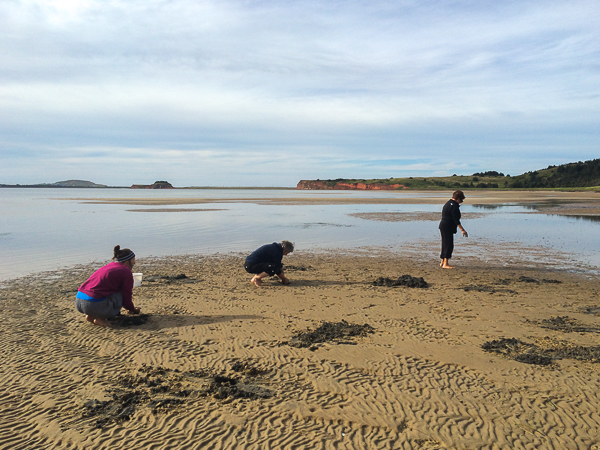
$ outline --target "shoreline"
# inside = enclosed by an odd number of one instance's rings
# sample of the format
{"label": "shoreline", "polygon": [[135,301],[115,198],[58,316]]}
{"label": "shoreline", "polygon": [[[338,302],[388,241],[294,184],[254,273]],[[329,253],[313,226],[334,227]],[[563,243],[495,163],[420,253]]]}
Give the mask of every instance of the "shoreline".
{"label": "shoreline", "polygon": [[[182,446],[199,449],[209,441],[220,448],[308,447],[339,448],[490,448],[496,447],[589,448],[599,445],[600,361],[563,358],[544,365],[521,362],[483,349],[484,344],[507,339],[547,351],[569,344],[572,349],[600,346],[600,308],[597,302],[600,285],[597,277],[541,266],[489,264],[477,258],[456,258],[457,270],[444,270],[429,261],[379,249],[365,249],[361,252],[329,251],[292,254],[284,258],[284,270],[292,282],[288,287],[268,278],[261,289],[251,285],[241,254],[140,258],[134,270],[145,274],[141,288],[134,288],[134,302],[147,315],[147,322],[118,325],[106,330],[87,323],[73,306],[75,290],[98,265],[91,264],[14,280],[0,294],[3,369],[0,378],[3,388],[0,445],[83,448],[111,448],[126,440],[142,447],[168,448],[175,439]],[[290,345],[295,335],[326,323],[339,325],[372,326],[372,332],[314,343],[311,348]],[[395,279],[404,275],[423,278],[428,288],[375,286],[377,278]],[[213,391],[216,379],[237,380],[225,390]],[[135,398],[129,409],[118,403],[123,398]],[[551,329],[546,325],[558,323],[566,327]]]}

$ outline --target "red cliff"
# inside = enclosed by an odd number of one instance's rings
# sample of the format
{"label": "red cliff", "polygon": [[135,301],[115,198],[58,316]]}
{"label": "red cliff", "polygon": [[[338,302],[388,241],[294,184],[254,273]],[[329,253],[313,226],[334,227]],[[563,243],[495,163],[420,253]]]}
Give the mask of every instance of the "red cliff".
{"label": "red cliff", "polygon": [[377,183],[369,184],[357,182],[358,183],[350,183],[338,182],[333,184],[318,180],[301,180],[295,188],[301,190],[384,190],[407,189],[407,187],[401,184],[389,184]]}

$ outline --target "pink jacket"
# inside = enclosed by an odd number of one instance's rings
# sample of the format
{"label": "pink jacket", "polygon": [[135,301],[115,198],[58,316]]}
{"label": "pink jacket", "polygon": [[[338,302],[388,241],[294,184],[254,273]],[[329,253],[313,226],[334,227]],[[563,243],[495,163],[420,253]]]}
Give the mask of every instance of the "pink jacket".
{"label": "pink jacket", "polygon": [[94,298],[99,299],[121,291],[123,298],[123,307],[130,311],[134,309],[134,305],[132,299],[132,291],[134,282],[133,275],[130,269],[121,263],[116,262],[112,262],[97,270],[90,276],[88,280],[81,285],[78,290]]}

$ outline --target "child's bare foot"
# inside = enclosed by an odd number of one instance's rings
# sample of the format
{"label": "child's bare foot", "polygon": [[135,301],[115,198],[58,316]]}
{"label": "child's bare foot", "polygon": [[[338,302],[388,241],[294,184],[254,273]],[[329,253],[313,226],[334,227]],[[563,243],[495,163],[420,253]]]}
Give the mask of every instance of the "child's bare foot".
{"label": "child's bare foot", "polygon": [[95,318],[91,316],[87,315],[85,317],[86,321],[91,322],[89,323],[94,323]]}
{"label": "child's bare foot", "polygon": [[258,287],[261,287],[262,283],[261,279],[255,276],[255,277],[252,278],[251,283]]}

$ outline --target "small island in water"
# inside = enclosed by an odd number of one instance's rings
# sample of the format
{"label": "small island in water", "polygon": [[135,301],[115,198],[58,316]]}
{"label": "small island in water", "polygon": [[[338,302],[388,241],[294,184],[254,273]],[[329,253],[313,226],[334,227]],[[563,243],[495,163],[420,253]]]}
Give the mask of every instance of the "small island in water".
{"label": "small island in water", "polygon": [[52,183],[24,184],[14,184],[16,185],[2,184],[0,182],[0,187],[30,188],[108,188],[109,186],[102,184],[98,184],[90,181],[80,180],[68,180],[64,181],[60,181]]}

